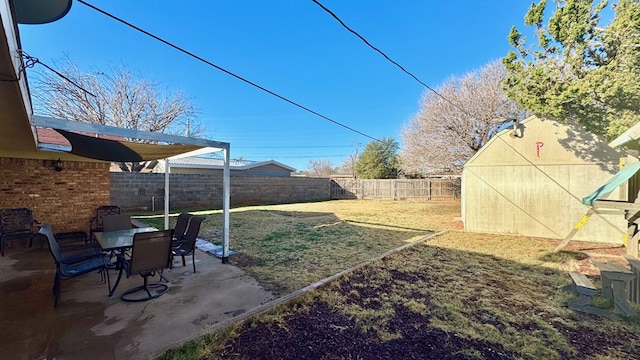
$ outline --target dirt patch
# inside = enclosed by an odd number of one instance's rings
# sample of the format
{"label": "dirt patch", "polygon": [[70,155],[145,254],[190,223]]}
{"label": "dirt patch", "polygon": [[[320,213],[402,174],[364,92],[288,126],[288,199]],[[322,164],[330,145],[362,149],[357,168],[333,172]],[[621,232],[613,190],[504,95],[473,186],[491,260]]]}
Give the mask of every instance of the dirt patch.
{"label": "dirt patch", "polygon": [[[565,272],[540,266],[526,265],[492,256],[420,245],[395,254],[373,264],[364,267],[302,299],[297,300],[270,313],[246,321],[233,329],[233,335],[212,347],[223,350],[199,358],[214,359],[304,359],[535,359],[559,358],[564,359],[637,359],[640,331],[636,320],[606,319],[569,311],[560,299],[564,296],[561,287],[568,282]],[[590,262],[588,257],[575,252],[561,255]]]}
{"label": "dirt patch", "polygon": [[383,342],[374,331],[362,332],[352,319],[329,308],[326,304],[316,303],[304,314],[289,317],[284,325],[267,324],[245,332],[234,340],[219,356],[228,359],[389,359],[397,358],[408,359],[467,359],[471,358],[492,359],[508,359],[514,356],[503,349],[502,345],[479,340],[465,339],[453,334],[426,326],[427,319],[420,315],[406,311],[398,311],[390,324],[390,328],[397,332],[398,339]]}

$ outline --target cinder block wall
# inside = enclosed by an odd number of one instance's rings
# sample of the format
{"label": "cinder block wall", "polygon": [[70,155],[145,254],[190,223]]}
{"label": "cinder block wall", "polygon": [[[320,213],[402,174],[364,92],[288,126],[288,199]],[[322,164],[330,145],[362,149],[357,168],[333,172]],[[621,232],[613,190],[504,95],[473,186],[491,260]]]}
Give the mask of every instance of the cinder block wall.
{"label": "cinder block wall", "polygon": [[[296,202],[328,200],[330,196],[330,180],[326,178],[276,177],[241,176],[231,176],[230,200],[232,206],[272,203],[292,203]],[[162,210],[164,206],[164,174],[152,173],[111,173],[111,204],[117,205],[127,210]],[[170,174],[170,210],[193,208],[222,208],[222,174]]]}
{"label": "cinder block wall", "polygon": [[63,161],[63,170],[59,172],[54,170],[54,161],[45,160],[8,158],[0,158],[0,209],[26,207],[33,211],[35,220],[49,222],[55,232],[62,232],[80,230],[88,232],[90,219],[94,216],[97,207],[109,204],[110,186],[109,163]]}

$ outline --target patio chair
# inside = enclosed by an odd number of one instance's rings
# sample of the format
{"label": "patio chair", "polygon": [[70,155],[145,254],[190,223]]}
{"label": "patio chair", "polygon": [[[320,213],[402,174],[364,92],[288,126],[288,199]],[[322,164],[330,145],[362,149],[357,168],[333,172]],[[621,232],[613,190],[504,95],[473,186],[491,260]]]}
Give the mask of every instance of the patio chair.
{"label": "patio chair", "polygon": [[[127,277],[138,274],[143,277],[143,285],[127,290],[121,296],[122,301],[134,302],[147,301],[158,297],[165,293],[168,289],[167,284],[157,283],[149,284],[148,278],[169,267],[171,254],[171,244],[173,233],[173,229],[148,232],[141,232],[134,235],[131,259],[126,259],[123,255],[119,255],[119,260],[122,265],[119,276],[121,275],[123,270],[126,271]],[[142,297],[134,295],[138,293],[142,293]]]}
{"label": "patio chair", "polygon": [[5,245],[7,241],[14,240],[29,239],[29,247],[31,247],[33,243],[33,239],[35,234],[34,229],[34,223],[39,223],[33,219],[32,211],[27,208],[0,209],[0,252],[3,257],[5,253]]}
{"label": "patio chair", "polygon": [[171,265],[173,265],[173,256],[181,256],[182,260],[182,265],[186,266],[185,260],[185,256],[191,255],[194,273],[196,272],[195,257],[195,246],[199,232],[201,224],[205,217],[197,216],[192,216],[189,220],[188,227],[184,237],[178,242],[178,246],[173,247],[172,251],[171,260]]}
{"label": "patio chair", "polygon": [[110,205],[105,206],[101,206],[96,210],[96,214],[90,221],[90,226],[89,239],[92,240],[93,238],[93,232],[99,232],[103,231],[103,217],[106,216],[119,214],[122,212],[120,206]]}
{"label": "patio chair", "polygon": [[178,242],[184,237],[189,221],[192,215],[184,212],[179,214],[174,229],[174,247],[179,245]]}
{"label": "patio chair", "polygon": [[57,307],[61,286],[61,280],[63,279],[76,277],[94,271],[99,271],[101,275],[101,281],[106,280],[108,288],[110,288],[110,281],[107,269],[107,261],[101,250],[97,247],[78,252],[66,254],[62,254],[60,247],[49,224],[43,222],[40,226],[39,233],[47,238],[50,252],[54,260],[56,267],[56,271],[52,290],[54,297],[53,307]]}
{"label": "patio chair", "polygon": [[54,233],[54,236],[60,247],[63,253],[68,252],[72,252],[82,250],[91,249],[95,247],[95,243],[92,243],[84,231],[73,231],[67,232]]}
{"label": "patio chair", "polygon": [[126,214],[115,214],[113,215],[103,216],[102,218],[103,224],[102,231],[112,231],[130,229],[132,228],[131,219],[130,215]]}

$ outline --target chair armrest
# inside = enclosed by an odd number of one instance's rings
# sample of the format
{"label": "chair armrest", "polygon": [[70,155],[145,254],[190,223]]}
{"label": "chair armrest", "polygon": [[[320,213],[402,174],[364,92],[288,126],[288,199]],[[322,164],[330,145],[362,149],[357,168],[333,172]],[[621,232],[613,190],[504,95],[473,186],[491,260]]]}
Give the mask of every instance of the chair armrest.
{"label": "chair armrest", "polygon": [[94,258],[102,257],[106,255],[97,248],[93,248],[96,250],[91,250],[75,254],[68,255],[63,257],[60,263],[67,265],[76,263],[80,262]]}

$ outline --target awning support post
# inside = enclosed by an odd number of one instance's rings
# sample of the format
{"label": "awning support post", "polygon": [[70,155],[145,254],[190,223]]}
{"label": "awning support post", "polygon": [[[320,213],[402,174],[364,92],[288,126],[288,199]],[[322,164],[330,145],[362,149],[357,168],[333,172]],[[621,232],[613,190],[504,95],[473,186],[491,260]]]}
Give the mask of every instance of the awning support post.
{"label": "awning support post", "polygon": [[230,193],[230,145],[227,145],[223,150],[224,163],[223,176],[223,197],[222,201],[223,209],[223,246],[222,263],[227,265],[229,254],[229,229]]}
{"label": "awning support post", "polygon": [[164,229],[167,230],[169,229],[169,188],[170,162],[168,158],[165,158],[165,169],[164,204]]}

